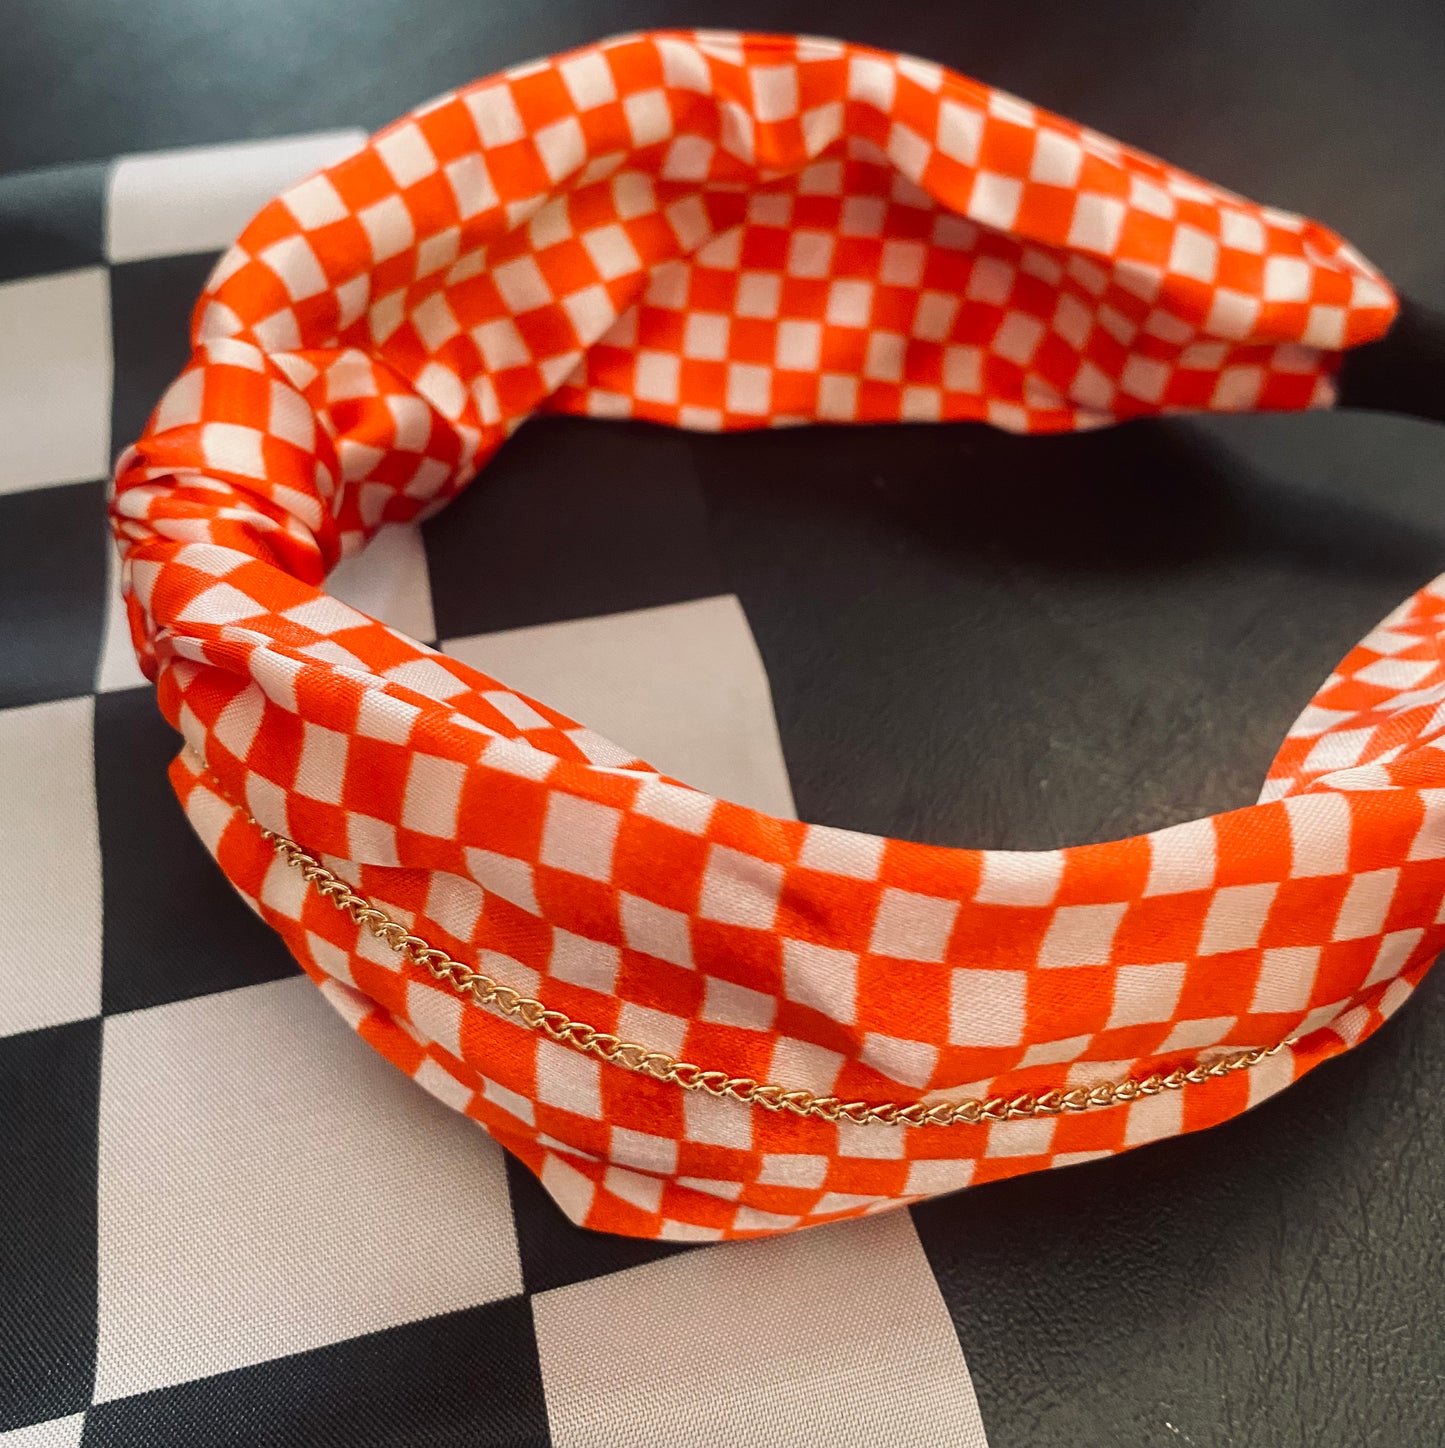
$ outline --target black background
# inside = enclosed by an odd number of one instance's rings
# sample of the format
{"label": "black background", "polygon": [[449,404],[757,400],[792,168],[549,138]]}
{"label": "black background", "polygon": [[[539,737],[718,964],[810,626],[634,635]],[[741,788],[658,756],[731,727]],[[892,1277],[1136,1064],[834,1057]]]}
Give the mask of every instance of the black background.
{"label": "black background", "polygon": [[[842,430],[679,440],[642,427],[607,428],[603,463],[649,487],[672,469],[696,474],[727,579],[743,600],[767,664],[802,817],[945,843],[1036,848],[1131,832],[1250,802],[1284,729],[1335,662],[1383,613],[1445,565],[1445,431],[1419,421],[1342,415],[1143,422],[1088,436],[1020,440],[973,427]],[[346,0],[131,0],[10,0],[0,61],[0,171],[99,159],[121,152],[384,121],[449,85],[620,29],[702,24],[828,33],[928,56],[1086,122],[1259,199],[1314,215],[1336,227],[1420,301],[1445,306],[1445,5],[1354,0],[1134,0],[1130,3],[671,4],[661,0]],[[1434,1444],[1445,1440],[1445,1130],[1445,990],[1437,979],[1377,1038],[1246,1119],[1103,1164],[965,1193],[913,1213],[959,1328],[995,1448],[1059,1444]],[[527,430],[455,513],[456,546],[529,475],[568,468],[600,425],[559,422]]]}

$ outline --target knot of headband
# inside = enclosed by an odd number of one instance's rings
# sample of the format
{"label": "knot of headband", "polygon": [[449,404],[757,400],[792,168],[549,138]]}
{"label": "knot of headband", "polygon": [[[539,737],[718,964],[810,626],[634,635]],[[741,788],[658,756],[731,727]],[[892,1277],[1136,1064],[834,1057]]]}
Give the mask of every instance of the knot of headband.
{"label": "knot of headband", "polygon": [[1356,252],[1320,224],[1243,200],[1088,130],[924,61],[819,39],[678,33],[623,37],[476,83],[427,105],[264,208],[218,265],[195,311],[192,358],[118,465],[113,508],[131,628],[165,715],[185,737],[171,777],[198,835],[347,1021],[390,1061],[521,1157],[576,1222],[638,1236],[701,1240],[775,1232],[1119,1149],[1225,1120],[1371,1032],[1401,1003],[1445,942],[1445,671],[1438,648],[1445,584],[1427,585],[1349,654],[1290,730],[1255,806],[1117,841],[1033,853],[945,848],[772,818],[673,781],[572,720],[326,596],[326,573],[381,528],[439,508],[528,415],[548,410],[724,430],[809,422],[977,419],[1024,433],[1071,429],[1176,409],[1304,408],[1331,404],[1343,349],[1382,337],[1396,313],[1394,294]]}

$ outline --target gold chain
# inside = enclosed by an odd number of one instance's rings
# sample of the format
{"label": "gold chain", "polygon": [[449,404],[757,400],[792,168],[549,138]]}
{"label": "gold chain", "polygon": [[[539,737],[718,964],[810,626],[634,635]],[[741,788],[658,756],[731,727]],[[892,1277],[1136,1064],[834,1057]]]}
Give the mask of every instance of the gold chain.
{"label": "gold chain", "polygon": [[708,1069],[596,1029],[463,964],[413,934],[290,839],[257,825],[280,857],[338,909],[398,953],[479,1006],[490,1007],[575,1050],[691,1091],[703,1091],[776,1112],[786,1111],[802,1117],[864,1125],[972,1125],[1064,1114],[1111,1106],[1225,1076],[1253,1066],[1294,1042],[1290,1037],[1274,1045],[1241,1050],[1186,1068],[1113,1082],[982,1099],[871,1103],[841,1099]]}

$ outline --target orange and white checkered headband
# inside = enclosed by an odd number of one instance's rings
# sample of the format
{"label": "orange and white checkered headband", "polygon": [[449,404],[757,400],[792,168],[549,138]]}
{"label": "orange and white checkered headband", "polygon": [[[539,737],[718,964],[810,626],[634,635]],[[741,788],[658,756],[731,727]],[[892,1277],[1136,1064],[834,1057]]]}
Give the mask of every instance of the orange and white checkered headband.
{"label": "orange and white checkered headband", "polygon": [[1028,853],[936,847],[771,818],[668,779],[566,717],[326,596],[326,573],[379,529],[443,505],[527,416],[547,410],[725,430],[806,422],[980,419],[1023,433],[1070,429],[1174,409],[1302,408],[1330,404],[1341,350],[1386,332],[1396,299],[1361,256],[1321,225],[1240,199],[1090,131],[927,62],[816,38],[669,33],[623,37],[481,81],[424,107],[264,208],[217,267],[194,314],[194,356],[119,465],[113,509],[133,633],[166,715],[187,740],[171,776],[199,836],[340,1012],[378,1051],[519,1155],[578,1223],[649,1238],[708,1239],[775,1233],[1219,1123],[1371,1033],[1403,1000],[1445,942],[1445,670],[1439,649],[1445,582],[1426,586],[1348,655],[1290,731],[1255,806],[1114,842]]}

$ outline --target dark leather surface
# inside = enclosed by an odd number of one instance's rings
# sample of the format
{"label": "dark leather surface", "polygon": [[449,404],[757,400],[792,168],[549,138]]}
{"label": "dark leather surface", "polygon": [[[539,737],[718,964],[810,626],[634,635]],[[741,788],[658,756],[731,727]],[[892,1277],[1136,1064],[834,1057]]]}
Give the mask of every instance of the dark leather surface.
{"label": "dark leather surface", "polygon": [[[1248,802],[1287,723],[1342,654],[1380,615],[1445,565],[1445,429],[1362,412],[1329,416],[1149,422],[1076,438],[1017,440],[974,428],[835,430],[679,442],[644,428],[613,428],[603,453],[698,471],[728,580],[746,606],[772,677],[800,813],[807,818],[942,842],[1034,848],[1125,833]],[[0,67],[0,171],[102,157],[121,151],[385,120],[436,91],[518,60],[624,28],[701,23],[826,32],[924,54],[1056,108],[1263,200],[1314,214],[1342,231],[1424,304],[1445,305],[1445,6],[1356,0],[1240,0],[877,5],[566,0],[198,4],[190,0],[98,7],[11,0]],[[916,1220],[958,1326],[994,1448],[1063,1445],[1428,1445],[1445,1441],[1445,978],[1435,978],[1377,1038],[1247,1118],[1111,1162],[982,1189],[917,1209]],[[497,511],[526,469],[573,467],[585,424],[546,424],[499,462]]]}

